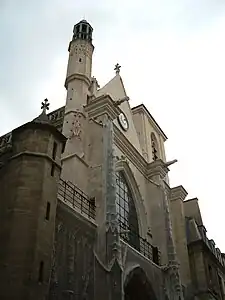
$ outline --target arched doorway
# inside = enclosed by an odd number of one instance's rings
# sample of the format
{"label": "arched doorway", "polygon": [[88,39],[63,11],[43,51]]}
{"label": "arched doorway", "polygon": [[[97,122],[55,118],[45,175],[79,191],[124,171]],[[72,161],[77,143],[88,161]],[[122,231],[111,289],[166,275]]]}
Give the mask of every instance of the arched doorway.
{"label": "arched doorway", "polygon": [[124,300],[152,300],[156,300],[156,297],[153,290],[151,285],[144,271],[139,267],[137,267],[128,274],[124,284]]}

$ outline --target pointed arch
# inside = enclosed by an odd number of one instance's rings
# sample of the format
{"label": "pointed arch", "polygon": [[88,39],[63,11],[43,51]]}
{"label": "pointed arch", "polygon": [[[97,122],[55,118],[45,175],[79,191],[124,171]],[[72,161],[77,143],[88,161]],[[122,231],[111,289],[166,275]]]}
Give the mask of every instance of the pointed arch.
{"label": "pointed arch", "polygon": [[125,300],[130,299],[135,299],[146,300],[148,299],[157,300],[153,287],[145,271],[138,265],[134,265],[125,272],[124,283],[124,298]]}
{"label": "pointed arch", "polygon": [[142,236],[146,236],[147,232],[147,225],[146,212],[140,191],[133,173],[127,161],[123,160],[119,160],[116,164],[116,172],[122,172],[125,178],[133,199],[137,215],[138,222],[139,228],[139,235]]}

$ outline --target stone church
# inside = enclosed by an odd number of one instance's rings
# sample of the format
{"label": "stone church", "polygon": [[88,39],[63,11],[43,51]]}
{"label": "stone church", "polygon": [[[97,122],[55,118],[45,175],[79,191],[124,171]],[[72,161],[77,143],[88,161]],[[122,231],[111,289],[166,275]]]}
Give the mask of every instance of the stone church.
{"label": "stone church", "polygon": [[42,104],[42,113],[36,118],[0,138],[0,279],[0,300],[7,300],[123,300],[144,300],[225,299],[225,256],[207,236],[197,199],[186,199],[187,193],[183,186],[170,187],[168,173],[170,168],[177,160],[167,162],[164,145],[167,136],[145,106],[141,104],[132,108],[120,74],[120,65],[116,65],[114,78],[101,88],[92,73],[92,56],[94,49],[92,41],[93,29],[87,21],[83,20],[74,26],[72,39],[69,45],[69,55],[65,86],[67,93],[65,106],[47,114],[49,104],[46,98]]}

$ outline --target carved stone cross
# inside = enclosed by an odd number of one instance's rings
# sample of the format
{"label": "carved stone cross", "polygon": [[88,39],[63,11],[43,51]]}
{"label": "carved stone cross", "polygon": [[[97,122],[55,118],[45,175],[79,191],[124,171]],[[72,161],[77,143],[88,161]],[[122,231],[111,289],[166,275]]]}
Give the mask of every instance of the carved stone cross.
{"label": "carved stone cross", "polygon": [[117,75],[118,73],[119,75],[120,71],[121,66],[117,63],[115,66],[114,71],[115,69]]}
{"label": "carved stone cross", "polygon": [[42,102],[41,110],[42,108],[44,114],[45,113],[46,115],[46,111],[49,110],[49,105],[50,105],[47,98]]}

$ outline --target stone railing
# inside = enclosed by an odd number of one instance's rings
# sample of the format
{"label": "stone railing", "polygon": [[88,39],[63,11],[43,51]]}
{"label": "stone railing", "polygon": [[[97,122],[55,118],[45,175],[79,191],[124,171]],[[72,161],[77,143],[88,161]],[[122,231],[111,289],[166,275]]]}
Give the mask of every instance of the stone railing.
{"label": "stone railing", "polygon": [[51,122],[54,123],[62,119],[64,115],[65,108],[64,106],[48,114],[48,117]]}
{"label": "stone railing", "polygon": [[10,147],[11,145],[12,133],[10,133],[12,132],[8,133],[4,135],[1,137],[0,138],[0,154]]}
{"label": "stone railing", "polygon": [[[64,108],[64,106],[48,114],[48,117],[52,124],[53,125],[57,126],[55,127],[60,127],[61,125],[62,124],[57,124],[63,119],[64,115],[65,106]],[[10,132],[0,137],[0,154],[6,151],[11,145],[11,143],[12,133]]]}
{"label": "stone railing", "polygon": [[213,239],[208,239],[206,234],[206,230],[204,226],[198,226],[199,231],[201,235],[202,239],[207,246],[213,254],[223,267],[225,267],[225,254],[221,252],[219,248],[215,247],[215,243]]}

